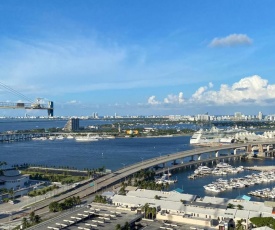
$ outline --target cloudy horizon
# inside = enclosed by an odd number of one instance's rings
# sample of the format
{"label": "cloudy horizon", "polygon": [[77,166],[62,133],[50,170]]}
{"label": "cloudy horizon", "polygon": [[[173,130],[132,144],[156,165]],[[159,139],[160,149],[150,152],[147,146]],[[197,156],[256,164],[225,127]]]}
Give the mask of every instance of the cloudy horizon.
{"label": "cloudy horizon", "polygon": [[[154,2],[140,1],[131,3],[121,0],[118,5],[111,1],[102,2],[74,1],[33,1],[24,2],[16,0],[12,2],[0,2],[0,27],[2,32],[0,36],[1,45],[0,50],[0,82],[34,100],[38,98],[55,102],[55,115],[90,115],[94,112],[104,115],[142,115],[195,114],[208,112],[212,114],[232,114],[237,111],[249,114],[257,114],[259,110],[270,114],[274,113],[275,91],[274,65],[273,61],[274,37],[272,20],[274,17],[271,8],[257,1],[248,10],[246,1],[239,3],[237,7],[229,1],[221,2],[215,1],[208,4],[200,0],[200,7],[192,1],[185,2],[175,1],[173,6],[161,1],[157,6]],[[24,101],[23,97],[12,95],[0,86],[0,101]],[[35,111],[21,111],[17,110],[16,114],[45,115],[45,112]],[[12,110],[0,110],[0,116],[14,114]],[[256,21],[249,16],[260,15]]]}

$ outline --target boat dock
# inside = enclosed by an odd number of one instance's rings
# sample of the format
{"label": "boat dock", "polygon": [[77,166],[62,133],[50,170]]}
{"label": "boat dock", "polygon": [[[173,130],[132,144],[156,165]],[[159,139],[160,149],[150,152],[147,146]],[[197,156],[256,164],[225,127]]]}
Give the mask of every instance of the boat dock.
{"label": "boat dock", "polygon": [[257,165],[250,167],[245,167],[246,170],[259,171],[275,171],[275,166],[255,166]]}

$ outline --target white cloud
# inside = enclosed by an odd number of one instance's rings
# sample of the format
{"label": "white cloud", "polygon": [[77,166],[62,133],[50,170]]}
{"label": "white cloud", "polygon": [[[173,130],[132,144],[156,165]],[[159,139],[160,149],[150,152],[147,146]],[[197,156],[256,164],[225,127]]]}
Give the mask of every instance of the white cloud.
{"label": "white cloud", "polygon": [[275,103],[275,85],[268,84],[268,80],[264,79],[257,75],[252,76],[243,78],[239,81],[232,84],[231,86],[226,84],[221,84],[220,89],[216,91],[211,89],[213,88],[213,83],[209,82],[208,86],[202,86],[198,88],[192,96],[188,99],[184,100],[182,91],[177,95],[171,94],[164,98],[163,102],[159,101],[156,101],[155,96],[151,96],[148,100],[148,104],[155,105],[162,105],[166,104],[173,105],[216,105],[220,106],[233,105],[258,105],[260,106],[267,105],[274,102]]}
{"label": "white cloud", "polygon": [[80,104],[82,102],[75,100],[70,100],[72,101],[69,101],[65,104]]}
{"label": "white cloud", "polygon": [[155,96],[150,96],[148,99],[147,103],[150,105],[157,105],[162,104],[158,101],[157,101]]}
{"label": "white cloud", "polygon": [[192,98],[196,99],[194,100],[199,100],[202,96],[202,94],[206,91],[208,87],[207,86],[203,86],[199,88],[192,96]]}
{"label": "white cloud", "polygon": [[179,103],[180,104],[184,103],[184,99],[183,94],[181,91],[179,94],[179,99],[178,97]]}
{"label": "white cloud", "polygon": [[250,104],[254,104],[263,105],[267,104],[267,100],[275,99],[275,85],[270,85],[266,79],[264,79],[257,75],[253,75],[255,76],[246,77],[235,83],[230,86],[223,83],[218,91],[212,91],[214,90],[207,91],[206,87],[200,87],[192,96],[191,101],[195,103],[206,104],[204,103],[211,104],[222,105],[233,104],[237,105]]}
{"label": "white cloud", "polygon": [[169,94],[171,95],[169,95],[165,98],[164,99],[164,103],[167,104],[180,104],[184,103],[183,93],[181,92],[177,95]]}
{"label": "white cloud", "polygon": [[245,34],[232,34],[225,37],[219,38],[215,38],[210,42],[209,47],[219,47],[230,46],[247,45],[251,45],[252,43],[252,39],[250,38]]}

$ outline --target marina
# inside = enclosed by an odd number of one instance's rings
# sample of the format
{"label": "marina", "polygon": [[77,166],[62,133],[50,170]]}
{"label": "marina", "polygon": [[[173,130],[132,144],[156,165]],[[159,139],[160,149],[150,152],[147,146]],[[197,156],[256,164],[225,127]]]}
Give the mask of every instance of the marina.
{"label": "marina", "polygon": [[177,179],[171,179],[169,178],[173,175],[169,172],[169,168],[167,173],[163,173],[161,177],[156,177],[155,179],[155,183],[158,184],[172,184],[177,183]]}
{"label": "marina", "polygon": [[275,187],[271,188],[265,188],[249,192],[248,195],[257,197],[264,198],[275,199]]}
{"label": "marina", "polygon": [[273,171],[262,171],[264,172],[250,174],[243,177],[233,178],[227,179],[219,178],[215,181],[203,186],[205,190],[217,193],[223,192],[227,190],[245,188],[243,187],[248,187],[265,183],[270,183],[275,181],[275,172]]}
{"label": "marina", "polygon": [[213,175],[222,175],[233,174],[241,172],[244,170],[243,166],[233,167],[227,163],[221,162],[220,162],[213,168],[212,168],[205,166],[199,166],[194,172],[194,173],[187,177],[190,179],[194,179],[212,174]]}

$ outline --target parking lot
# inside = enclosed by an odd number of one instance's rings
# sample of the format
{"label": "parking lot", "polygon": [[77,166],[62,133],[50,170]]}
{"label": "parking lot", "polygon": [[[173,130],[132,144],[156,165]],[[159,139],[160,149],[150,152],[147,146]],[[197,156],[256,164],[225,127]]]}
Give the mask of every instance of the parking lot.
{"label": "parking lot", "polygon": [[53,230],[64,229],[74,230],[79,229],[87,230],[88,229],[101,229],[112,230],[116,229],[116,225],[119,224],[122,226],[124,226],[126,222],[131,223],[141,218],[141,215],[128,211],[124,211],[119,210],[115,207],[112,207],[104,205],[91,205],[82,207],[63,214],[51,220],[36,226],[36,229],[46,230],[53,229]]}

